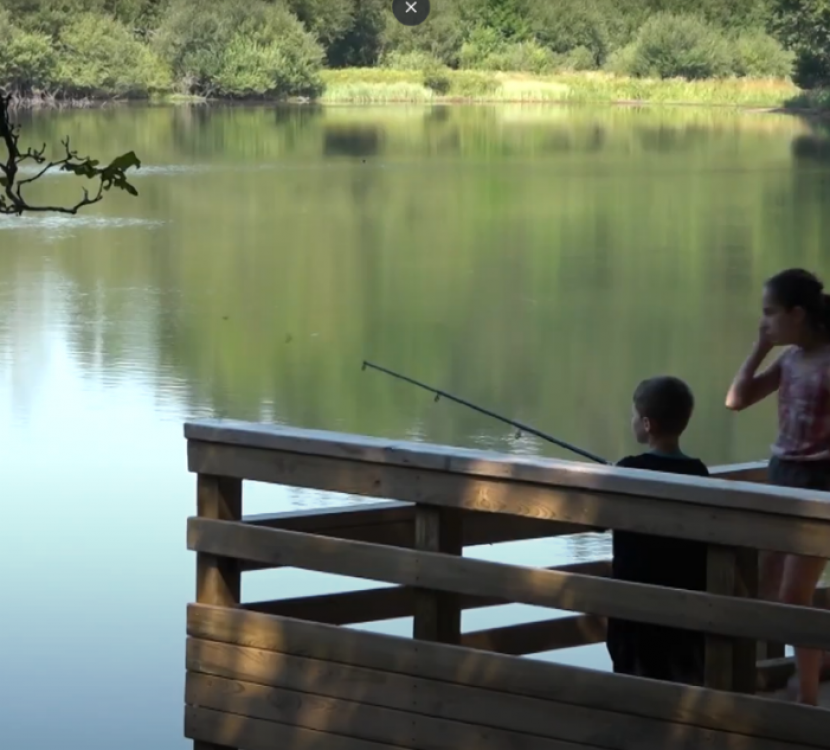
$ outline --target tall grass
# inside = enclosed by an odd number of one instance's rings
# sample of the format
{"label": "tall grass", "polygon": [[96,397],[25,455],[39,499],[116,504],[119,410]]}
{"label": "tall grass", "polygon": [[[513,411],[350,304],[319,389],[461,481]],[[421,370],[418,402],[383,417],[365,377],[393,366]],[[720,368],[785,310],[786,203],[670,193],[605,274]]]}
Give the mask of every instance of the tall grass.
{"label": "tall grass", "polygon": [[[598,72],[565,72],[553,75],[537,76],[526,74],[492,73],[443,69],[440,74],[447,83],[439,89],[432,82],[435,72],[373,68],[323,71],[325,89],[321,101],[337,103],[427,102],[431,101],[605,103],[637,102],[671,104],[691,104],[770,108],[779,108],[805,93],[787,79],[763,79],[735,78],[702,80],[633,78]],[[830,97],[814,97],[810,101],[830,107]]]}

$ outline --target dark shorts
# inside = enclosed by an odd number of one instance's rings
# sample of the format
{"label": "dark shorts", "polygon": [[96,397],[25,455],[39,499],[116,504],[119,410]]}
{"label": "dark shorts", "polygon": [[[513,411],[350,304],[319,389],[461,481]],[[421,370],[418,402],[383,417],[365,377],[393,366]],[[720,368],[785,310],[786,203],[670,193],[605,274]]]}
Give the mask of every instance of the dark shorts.
{"label": "dark shorts", "polygon": [[774,457],[769,461],[768,472],[768,479],[770,484],[787,487],[825,491],[830,491],[830,461],[795,461]]}

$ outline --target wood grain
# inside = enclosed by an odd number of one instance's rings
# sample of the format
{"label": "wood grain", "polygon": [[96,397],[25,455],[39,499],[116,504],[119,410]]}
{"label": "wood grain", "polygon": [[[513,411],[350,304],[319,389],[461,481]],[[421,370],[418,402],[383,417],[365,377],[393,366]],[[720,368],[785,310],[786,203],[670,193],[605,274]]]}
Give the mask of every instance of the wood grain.
{"label": "wood grain", "polygon": [[[560,664],[480,652],[469,649],[229,609],[190,604],[188,611],[188,635],[195,639],[218,642],[325,662],[327,670],[343,665],[467,686],[497,692],[659,720],[830,749],[830,712],[782,702],[565,666]],[[256,663],[264,657],[257,655],[250,659],[232,660],[231,668],[273,671],[267,662],[263,668]],[[318,677],[319,672],[311,671],[308,678],[334,685],[336,681]],[[197,669],[207,669],[205,652]],[[191,659],[190,668],[197,668]]]}
{"label": "wood grain", "polygon": [[281,453],[266,450],[191,441],[188,447],[191,470],[260,481],[426,504],[458,509],[532,518],[540,522],[572,523],[590,527],[608,528],[703,541],[712,543],[830,557],[830,520],[771,514],[755,509],[718,508],[710,505],[640,496],[476,477],[333,458]]}
{"label": "wood grain", "polygon": [[241,523],[192,518],[188,522],[188,548],[194,551],[299,567],[310,570],[471,595],[509,597],[514,602],[702,631],[707,633],[777,641],[819,648],[830,648],[830,611],[673,589],[548,570],[525,567],[316,536],[282,530],[257,528]]}
{"label": "wood grain", "polygon": [[263,449],[269,452],[337,458],[365,463],[404,467],[568,488],[634,495],[728,508],[753,510],[809,518],[830,519],[830,494],[714,478],[708,479],[535,457],[517,456],[446,446],[384,439],[358,435],[283,427],[226,420],[205,420],[185,424],[185,436],[189,442]]}

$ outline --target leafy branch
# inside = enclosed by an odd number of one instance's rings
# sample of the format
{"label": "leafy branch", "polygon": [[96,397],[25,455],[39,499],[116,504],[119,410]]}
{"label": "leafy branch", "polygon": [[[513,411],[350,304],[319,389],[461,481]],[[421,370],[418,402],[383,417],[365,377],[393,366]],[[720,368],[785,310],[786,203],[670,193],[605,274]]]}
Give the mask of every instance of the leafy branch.
{"label": "leafy branch", "polygon": [[[140,168],[141,162],[133,151],[117,157],[108,165],[101,167],[100,162],[89,157],[82,157],[70,147],[70,141],[68,137],[62,141],[65,153],[62,159],[50,160],[45,156],[46,143],[39,149],[29,148],[23,152],[19,146],[20,126],[12,123],[10,119],[11,96],[0,90],[0,142],[5,147],[6,157],[0,164],[0,215],[21,215],[25,212],[50,212],[76,215],[81,208],[97,203],[103,199],[105,193],[114,187],[135,196],[139,195],[137,189],[129,182],[127,173],[130,168]],[[38,180],[53,169],[68,172],[80,177],[98,181],[94,192],[82,187],[83,197],[72,206],[32,205],[25,198],[23,188]],[[40,168],[30,177],[19,179],[19,166],[28,161],[32,162]]]}

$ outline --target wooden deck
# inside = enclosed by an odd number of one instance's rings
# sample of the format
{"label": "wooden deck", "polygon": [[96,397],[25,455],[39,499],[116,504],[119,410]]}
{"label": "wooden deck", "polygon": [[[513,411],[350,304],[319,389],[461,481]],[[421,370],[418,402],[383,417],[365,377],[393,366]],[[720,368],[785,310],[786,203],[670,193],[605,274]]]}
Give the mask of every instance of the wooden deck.
{"label": "wooden deck", "polygon": [[[709,480],[360,437],[226,422],[187,424],[189,470],[198,474],[198,516],[188,520],[188,547],[197,553],[197,602],[188,608],[185,731],[199,749],[409,750],[648,750],[714,748],[721,750],[830,750],[830,711],[789,703],[781,689],[793,671],[792,661],[783,658],[783,643],[830,649],[830,616],[825,589],[817,593],[816,609],[757,601],[757,549],[830,557],[830,503],[813,493],[764,486],[764,464],[723,467]],[[690,592],[610,580],[608,560],[539,569],[465,558],[463,546],[568,535],[610,528],[701,540],[709,545],[708,592]],[[696,629],[707,633],[706,687],[695,688],[521,658],[531,654],[603,642],[608,616]],[[385,589],[242,603],[242,573],[282,565],[390,583]],[[242,484],[245,479],[375,498],[352,507],[262,516],[242,516]],[[508,603],[523,603],[573,612],[565,617],[461,633],[462,610]],[[413,638],[394,637],[342,626],[412,616]]]}

